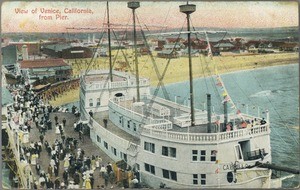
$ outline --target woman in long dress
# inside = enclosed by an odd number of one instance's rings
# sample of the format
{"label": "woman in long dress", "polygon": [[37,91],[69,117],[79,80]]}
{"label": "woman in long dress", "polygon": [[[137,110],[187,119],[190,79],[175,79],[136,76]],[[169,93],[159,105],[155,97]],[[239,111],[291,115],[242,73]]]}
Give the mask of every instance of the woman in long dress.
{"label": "woman in long dress", "polygon": [[59,125],[56,125],[55,132],[55,134],[59,135],[60,134]]}
{"label": "woman in long dress", "polygon": [[70,165],[70,160],[69,162],[70,158],[69,160],[69,154],[67,155],[66,156],[64,160],[64,168],[67,169],[68,169]]}
{"label": "woman in long dress", "polygon": [[91,180],[88,178],[86,178],[85,183],[85,189],[91,189]]}
{"label": "woman in long dress", "polygon": [[37,158],[37,154],[32,154],[31,159],[31,163],[32,165],[36,165]]}

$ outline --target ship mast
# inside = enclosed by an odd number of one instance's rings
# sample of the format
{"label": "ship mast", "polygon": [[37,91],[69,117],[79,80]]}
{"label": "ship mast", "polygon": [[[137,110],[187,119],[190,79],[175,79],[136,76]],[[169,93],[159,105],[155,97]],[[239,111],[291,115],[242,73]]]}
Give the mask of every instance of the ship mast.
{"label": "ship mast", "polygon": [[136,74],[137,96],[137,102],[140,102],[140,97],[139,80],[139,73],[138,66],[137,49],[137,43],[136,28],[135,13],[135,9],[139,8],[140,7],[140,3],[138,2],[128,2],[128,8],[132,9],[133,17],[133,27],[134,43],[134,50],[135,62]]}
{"label": "ship mast", "polygon": [[111,36],[110,27],[109,12],[109,3],[107,0],[107,18],[108,34],[108,43],[109,59],[109,77],[111,82],[113,81],[112,70],[112,63],[111,48]]}
{"label": "ship mast", "polygon": [[191,43],[190,34],[191,36],[190,29],[190,14],[196,11],[196,5],[187,3],[186,5],[180,5],[180,12],[185,13],[187,16],[187,28],[188,34],[187,32],[188,40],[188,45],[189,69],[189,73],[190,91],[190,96],[191,114],[191,126],[195,126],[195,120],[194,105],[193,88],[193,84],[192,67],[191,50]]}

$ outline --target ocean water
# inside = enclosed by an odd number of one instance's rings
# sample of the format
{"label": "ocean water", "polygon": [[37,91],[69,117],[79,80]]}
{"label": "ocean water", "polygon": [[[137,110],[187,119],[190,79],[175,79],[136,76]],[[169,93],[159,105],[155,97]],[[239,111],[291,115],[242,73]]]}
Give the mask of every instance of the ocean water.
{"label": "ocean water", "polygon": [[[299,64],[292,64],[291,65],[279,66],[237,72],[221,75],[229,95],[243,113],[249,112],[257,115],[258,109],[262,112],[267,109],[270,113],[271,133],[271,143],[273,164],[299,169],[299,159],[300,155],[299,150]],[[201,109],[205,106],[206,96],[207,92],[212,94],[212,104],[216,112],[222,111],[222,100],[219,94],[219,87],[216,87],[215,82],[211,79],[200,78],[194,80],[194,91],[195,107]],[[175,102],[175,96],[177,96],[177,102],[182,104],[189,105],[189,82],[182,82],[180,83],[165,85],[171,99]],[[295,187],[299,186],[299,174],[296,177],[283,181],[283,187]],[[158,96],[164,97],[160,90]],[[282,177],[289,174],[281,172]],[[246,104],[249,104],[248,109]]]}
{"label": "ocean water", "polygon": [[[244,113],[248,110],[249,113],[257,115],[259,106],[260,113],[269,109],[271,126],[271,143],[273,164],[299,169],[299,81],[299,71],[298,64],[290,64],[292,65],[277,66],[230,73],[221,75],[229,95],[242,112]],[[212,79],[199,78],[194,80],[194,87],[195,107],[199,109],[205,108],[206,94],[211,92],[212,96],[212,102],[215,112],[221,112],[222,108],[222,99],[220,95],[220,90]],[[182,104],[189,105],[189,82],[179,82],[181,83],[170,84],[165,86],[172,101],[175,101],[175,96],[177,96],[177,102]],[[295,187],[299,186],[299,174],[295,177],[283,181],[283,187]],[[74,102],[65,106],[70,108],[74,105],[78,107],[78,102]],[[281,176],[289,175],[282,171]],[[163,94],[159,91],[158,96],[163,97]],[[150,90],[154,92],[154,87]]]}

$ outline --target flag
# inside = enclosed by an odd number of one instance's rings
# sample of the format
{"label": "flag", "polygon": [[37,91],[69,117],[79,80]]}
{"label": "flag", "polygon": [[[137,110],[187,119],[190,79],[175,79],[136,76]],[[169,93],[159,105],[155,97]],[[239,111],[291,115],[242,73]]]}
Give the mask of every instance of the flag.
{"label": "flag", "polygon": [[227,96],[227,92],[225,90],[222,94],[223,97]]}
{"label": "flag", "polygon": [[221,102],[224,103],[230,101],[230,97],[228,95],[226,96],[225,96],[223,101]]}
{"label": "flag", "polygon": [[222,86],[222,84],[223,83],[219,82],[215,85],[220,86]]}

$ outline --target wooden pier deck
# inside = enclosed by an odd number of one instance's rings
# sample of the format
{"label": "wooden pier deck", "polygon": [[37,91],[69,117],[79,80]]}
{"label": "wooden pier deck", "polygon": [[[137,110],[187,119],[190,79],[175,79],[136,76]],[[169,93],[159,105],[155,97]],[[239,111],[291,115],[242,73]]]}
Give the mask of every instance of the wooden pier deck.
{"label": "wooden pier deck", "polygon": [[[63,118],[67,119],[66,126],[64,129],[66,138],[68,137],[77,139],[79,143],[77,147],[83,149],[85,152],[85,156],[93,157],[92,155],[96,156],[100,156],[102,158],[102,162],[99,164],[107,165],[108,162],[113,163],[113,160],[111,159],[93,143],[89,137],[84,135],[84,139],[83,142],[79,140],[79,136],[78,132],[74,131],[73,126],[74,122],[78,121],[79,118],[76,118],[73,113],[59,112],[51,112],[50,115],[50,120],[54,122],[54,117],[57,116],[59,121],[57,122],[62,123]],[[39,163],[41,167],[41,170],[44,170],[46,174],[50,162],[50,158],[43,144],[43,148],[39,158],[37,159],[37,163]],[[52,129],[46,131],[44,141],[48,141],[51,146],[54,143],[56,139],[61,140],[60,135],[55,134],[55,126],[52,126]],[[101,187],[104,183],[104,179],[100,175],[100,168],[98,168],[93,172],[94,182],[93,188],[97,190],[97,186]],[[30,138],[29,142],[36,142],[40,141],[40,133],[34,123],[30,133]],[[64,161],[60,159],[59,169],[59,173],[58,177],[61,182],[63,181]],[[38,181],[37,171],[36,173],[35,165],[31,165],[31,168],[34,175],[34,180]],[[55,178],[54,174],[51,180],[54,182]],[[109,187],[113,186],[109,182]],[[69,181],[73,179],[69,177]]]}

